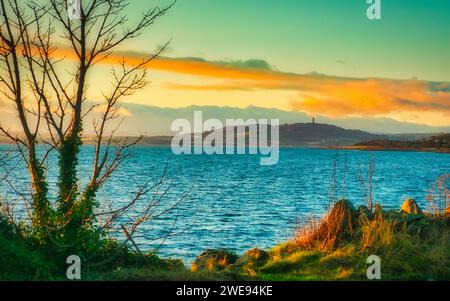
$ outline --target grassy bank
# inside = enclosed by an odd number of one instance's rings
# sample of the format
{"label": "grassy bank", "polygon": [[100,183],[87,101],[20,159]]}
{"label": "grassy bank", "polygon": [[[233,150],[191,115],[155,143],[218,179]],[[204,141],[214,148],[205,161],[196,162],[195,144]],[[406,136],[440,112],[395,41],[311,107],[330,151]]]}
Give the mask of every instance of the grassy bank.
{"label": "grassy bank", "polygon": [[241,257],[236,259],[236,255],[222,250],[217,251],[211,250],[201,255],[193,265],[193,270],[216,270],[231,271],[260,280],[367,280],[368,257],[375,254],[380,258],[382,280],[450,280],[450,234],[449,229],[450,221],[448,213],[439,214],[423,213],[413,200],[407,200],[400,211],[385,211],[378,205],[373,211],[364,206],[355,209],[352,204],[346,201],[337,202],[327,215],[319,221],[311,220],[301,226],[292,240],[266,251],[255,249],[249,251]]}
{"label": "grassy bank", "polygon": [[[381,260],[381,274],[383,280],[450,280],[450,221],[448,213],[423,213],[414,201],[408,200],[399,211],[385,211],[378,205],[372,211],[363,205],[356,209],[349,201],[340,201],[335,204],[327,215],[320,220],[311,220],[301,225],[292,239],[267,251],[256,249],[250,250],[241,256],[225,250],[207,250],[200,255],[189,269],[179,261],[161,259],[151,253],[144,256],[118,244],[115,240],[107,240],[93,264],[82,264],[82,280],[265,280],[269,281],[292,280],[367,280],[366,272],[368,267],[367,258],[371,255],[377,255]],[[66,257],[62,253],[40,248],[24,235],[6,223],[4,219],[0,219],[0,280],[66,280]]]}
{"label": "grassy bank", "polygon": [[[58,246],[39,246],[26,229],[16,229],[6,222],[4,218],[0,215],[0,280],[14,281],[41,280],[67,280],[66,272],[69,265],[66,262],[68,255],[67,250]],[[149,273],[158,272],[163,272],[173,276],[175,272],[181,272],[186,270],[181,262],[174,260],[165,260],[160,258],[153,254],[146,254],[143,256],[114,240],[106,239],[102,239],[100,248],[88,256],[82,256],[82,280],[96,280],[120,278],[122,271],[144,269]]]}

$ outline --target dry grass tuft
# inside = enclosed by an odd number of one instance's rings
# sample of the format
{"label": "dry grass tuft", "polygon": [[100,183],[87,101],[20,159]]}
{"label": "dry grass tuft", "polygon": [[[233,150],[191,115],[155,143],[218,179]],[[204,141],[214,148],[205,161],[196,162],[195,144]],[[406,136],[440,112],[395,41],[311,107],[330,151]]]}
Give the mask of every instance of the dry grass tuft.
{"label": "dry grass tuft", "polygon": [[388,247],[392,245],[394,241],[397,222],[393,220],[390,220],[384,217],[381,207],[377,205],[374,216],[373,220],[364,220],[360,226],[361,230],[360,247],[361,250],[364,251],[371,249],[377,249],[381,247]]}
{"label": "dry grass tuft", "polygon": [[301,225],[297,230],[294,237],[295,244],[300,248],[304,249],[327,250],[331,250],[338,246],[342,242],[352,238],[354,235],[354,224],[356,215],[356,211],[351,204],[347,200],[342,200],[337,202],[327,214],[320,220],[316,220],[311,217],[308,223]]}

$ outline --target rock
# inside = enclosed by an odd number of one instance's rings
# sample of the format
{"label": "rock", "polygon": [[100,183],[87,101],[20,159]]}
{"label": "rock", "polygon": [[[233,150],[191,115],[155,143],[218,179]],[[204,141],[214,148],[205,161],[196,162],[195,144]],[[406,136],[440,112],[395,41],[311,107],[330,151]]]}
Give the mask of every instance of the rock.
{"label": "rock", "polygon": [[319,242],[326,248],[332,248],[344,241],[350,241],[353,237],[356,223],[358,215],[358,211],[354,207],[351,202],[343,199],[335,203],[330,212],[314,232],[311,240]]}
{"label": "rock", "polygon": [[[352,230],[354,222],[356,221],[358,215],[358,211],[354,207],[352,203],[344,199],[336,202],[331,211],[328,217],[328,225],[324,226],[327,227],[335,228],[336,232],[340,232],[345,235],[347,232]],[[335,233],[338,235],[339,237],[339,233]]]}
{"label": "rock", "polygon": [[366,206],[363,205],[358,207],[358,218],[361,219],[369,219],[369,220],[373,219],[373,214],[371,210]]}
{"label": "rock", "polygon": [[425,220],[425,216],[420,214],[406,214],[408,215],[404,216],[404,220],[408,226],[409,225]]}
{"label": "rock", "polygon": [[407,199],[403,204],[401,208],[402,211],[408,214],[421,215],[423,215],[423,212],[415,201],[414,199]]}
{"label": "rock", "polygon": [[407,229],[409,234],[411,235],[415,235],[420,234],[421,238],[425,238],[427,237],[429,232],[432,228],[432,227],[428,220],[427,220],[423,218],[419,220],[414,220],[416,221],[409,223]]}
{"label": "rock", "polygon": [[263,250],[256,248],[255,248],[246,252],[245,255],[247,255],[250,261],[255,265],[262,265],[266,263],[270,258],[270,257],[269,253]]}
{"label": "rock", "polygon": [[343,199],[335,203],[329,215],[333,217],[344,214],[350,218],[353,218],[357,216],[358,212],[350,201]]}
{"label": "rock", "polygon": [[203,270],[204,271],[220,271],[230,267],[231,265],[235,263],[238,257],[235,253],[222,249],[216,249],[218,250],[211,249],[213,250],[207,250],[200,254],[196,259],[192,265],[191,270],[194,272]]}
{"label": "rock", "polygon": [[269,253],[265,251],[260,249],[255,248],[248,251],[233,264],[232,267],[233,269],[246,267],[248,268],[252,268],[256,266],[260,266],[264,265],[268,261],[270,257]]}

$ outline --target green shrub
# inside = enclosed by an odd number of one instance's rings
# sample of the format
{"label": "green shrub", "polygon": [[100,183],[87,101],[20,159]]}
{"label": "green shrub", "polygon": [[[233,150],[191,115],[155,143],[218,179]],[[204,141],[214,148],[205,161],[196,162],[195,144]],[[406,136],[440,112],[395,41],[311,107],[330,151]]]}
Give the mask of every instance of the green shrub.
{"label": "green shrub", "polygon": [[35,280],[48,279],[54,274],[56,267],[54,263],[50,261],[44,253],[38,249],[34,248],[24,239],[18,236],[12,227],[5,220],[1,215],[0,217],[0,280]]}

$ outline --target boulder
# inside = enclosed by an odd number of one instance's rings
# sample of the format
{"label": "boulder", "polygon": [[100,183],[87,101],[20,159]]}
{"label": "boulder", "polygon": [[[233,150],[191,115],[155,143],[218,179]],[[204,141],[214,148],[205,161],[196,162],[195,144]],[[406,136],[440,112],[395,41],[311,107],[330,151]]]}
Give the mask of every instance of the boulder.
{"label": "boulder", "polygon": [[322,243],[325,248],[332,248],[344,241],[348,241],[352,239],[354,232],[354,230],[358,215],[358,211],[354,207],[351,202],[343,199],[335,203],[329,214],[326,217],[312,235],[313,235],[312,240]]}
{"label": "boulder", "polygon": [[325,226],[329,230],[335,231],[337,236],[343,235],[346,236],[347,232],[351,231],[356,220],[358,216],[358,212],[355,208],[351,202],[343,199],[334,204],[332,209],[327,218],[328,222]]}
{"label": "boulder", "polygon": [[350,218],[355,218],[358,214],[358,212],[350,201],[343,199],[335,203],[330,213],[331,218],[332,217],[336,217],[343,214],[347,217]]}
{"label": "boulder", "polygon": [[358,218],[361,219],[367,219],[372,220],[373,218],[373,214],[371,210],[366,206],[363,205],[358,207]]}
{"label": "boulder", "polygon": [[425,220],[425,216],[420,214],[406,214],[403,219],[406,223],[408,225],[409,225],[420,222],[424,220]]}
{"label": "boulder", "polygon": [[248,251],[233,264],[232,267],[233,269],[246,267],[247,268],[252,268],[256,266],[260,266],[264,265],[268,261],[270,257],[269,253],[263,250],[256,248],[255,248]]}
{"label": "boulder", "polygon": [[263,264],[267,262],[268,261],[270,257],[269,253],[263,250],[256,248],[255,248],[246,252],[246,256],[247,255],[251,258],[257,263],[259,264]]}
{"label": "boulder", "polygon": [[423,212],[415,201],[414,199],[406,199],[401,208],[402,211],[408,214],[421,215],[423,215]]}
{"label": "boulder", "polygon": [[411,235],[415,235],[419,234],[421,237],[425,239],[428,235],[429,232],[432,228],[432,226],[428,220],[423,218],[423,219],[412,221],[414,222],[409,223],[407,229],[409,234]]}
{"label": "boulder", "polygon": [[207,250],[200,254],[196,259],[192,265],[191,269],[193,272],[200,271],[220,271],[228,268],[235,263],[238,257],[235,253],[222,249],[214,249],[210,250]]}

